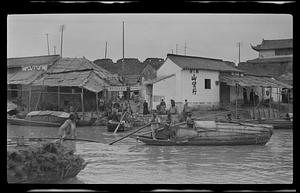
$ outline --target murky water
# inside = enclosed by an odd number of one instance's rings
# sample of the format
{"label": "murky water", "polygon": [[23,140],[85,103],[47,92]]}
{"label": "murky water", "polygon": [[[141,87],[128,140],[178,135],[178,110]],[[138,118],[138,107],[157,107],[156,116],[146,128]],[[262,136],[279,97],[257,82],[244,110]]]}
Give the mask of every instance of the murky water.
{"label": "murky water", "polygon": [[[127,138],[112,145],[107,144],[125,135],[125,133],[119,133],[115,135],[107,132],[105,127],[78,127],[78,137],[97,140],[102,143],[77,142],[77,153],[82,155],[85,160],[89,162],[86,168],[79,173],[77,177],[60,183],[108,184],[204,184],[208,183],[213,184],[225,183],[244,184],[252,183],[267,184],[280,183],[289,184],[293,182],[293,130],[275,130],[271,140],[264,146],[257,145],[249,146],[210,146],[206,147],[194,146],[148,146],[136,141],[131,138]],[[44,137],[57,137],[58,128],[44,127],[46,128],[34,127],[27,127],[7,125],[7,136]]]}

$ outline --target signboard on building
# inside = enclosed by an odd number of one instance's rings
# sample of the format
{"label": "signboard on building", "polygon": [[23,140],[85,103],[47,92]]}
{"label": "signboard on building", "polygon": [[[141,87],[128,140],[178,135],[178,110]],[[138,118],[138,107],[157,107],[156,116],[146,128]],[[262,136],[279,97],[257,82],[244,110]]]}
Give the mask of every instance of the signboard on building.
{"label": "signboard on building", "polygon": [[127,91],[127,87],[125,86],[110,86],[112,87],[107,87],[107,90],[110,91]]}
{"label": "signboard on building", "polygon": [[29,65],[31,66],[26,66],[22,67],[22,71],[46,71],[47,70],[47,66],[49,65]]}
{"label": "signboard on building", "polygon": [[138,91],[142,88],[139,86],[131,86],[130,89],[130,91]]}

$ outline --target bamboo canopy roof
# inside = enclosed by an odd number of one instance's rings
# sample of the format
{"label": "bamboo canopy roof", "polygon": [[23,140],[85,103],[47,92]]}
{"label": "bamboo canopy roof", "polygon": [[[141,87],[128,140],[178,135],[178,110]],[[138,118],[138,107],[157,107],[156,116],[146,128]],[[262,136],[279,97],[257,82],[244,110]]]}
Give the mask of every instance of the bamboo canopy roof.
{"label": "bamboo canopy roof", "polygon": [[220,77],[220,82],[226,83],[227,85],[234,86],[237,84],[244,87],[258,87],[256,86],[263,87],[283,88],[291,88],[293,87],[289,85],[274,79],[270,77],[262,77],[249,75],[239,76],[232,75],[226,74],[221,74]]}
{"label": "bamboo canopy roof", "polygon": [[93,92],[99,92],[104,89],[108,86],[118,86],[122,84],[119,82],[118,78],[106,70],[96,65],[88,60],[84,58],[63,58],[58,61],[41,77],[33,82],[32,85],[55,86],[73,86],[82,87]]}

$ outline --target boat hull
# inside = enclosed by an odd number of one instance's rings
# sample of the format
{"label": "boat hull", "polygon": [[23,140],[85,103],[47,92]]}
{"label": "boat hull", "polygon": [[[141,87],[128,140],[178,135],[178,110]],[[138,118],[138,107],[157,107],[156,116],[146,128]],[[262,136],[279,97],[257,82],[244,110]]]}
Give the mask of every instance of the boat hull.
{"label": "boat hull", "polygon": [[273,126],[275,130],[276,129],[292,129],[293,127],[293,122],[289,120],[285,120],[283,119],[281,120],[247,120],[246,122],[258,124],[268,124]]}
{"label": "boat hull", "polygon": [[61,125],[58,123],[53,123],[47,122],[35,121],[23,119],[15,118],[7,118],[7,123],[13,125],[31,126],[35,126],[50,127],[58,127]]}
{"label": "boat hull", "polygon": [[163,139],[157,138],[157,140],[152,139],[152,137],[148,136],[138,136],[137,139],[142,142],[148,145],[157,145],[168,146],[179,145],[202,146],[209,146],[232,145],[265,145],[270,139],[273,133],[273,128],[269,125],[265,125],[243,124],[244,125],[228,123],[220,124],[221,123],[217,124],[216,123],[216,127],[196,127],[191,129],[182,127],[172,127],[173,131],[175,131],[176,135],[170,139]]}

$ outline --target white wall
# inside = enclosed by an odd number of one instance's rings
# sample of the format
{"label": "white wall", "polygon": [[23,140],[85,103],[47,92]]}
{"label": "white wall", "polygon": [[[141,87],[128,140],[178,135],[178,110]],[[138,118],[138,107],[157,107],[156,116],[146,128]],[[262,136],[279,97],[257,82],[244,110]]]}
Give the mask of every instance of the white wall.
{"label": "white wall", "polygon": [[157,73],[157,77],[161,76],[172,75],[170,74],[175,74],[181,71],[181,68],[170,60],[168,57],[166,60],[158,70]]}
{"label": "white wall", "polygon": [[262,50],[260,51],[259,52],[259,58],[263,58],[274,57],[275,55],[275,50]]}
{"label": "white wall", "polygon": [[[216,81],[219,81],[219,72],[217,71],[211,71],[199,70],[198,73],[195,73],[196,77],[197,77],[196,82],[196,89],[197,91],[195,96],[192,92],[193,87],[191,78],[194,73],[190,73],[190,71],[188,70],[184,70],[182,71],[181,72],[181,102],[184,102],[185,98],[186,100],[187,98],[188,102],[195,103],[195,105],[218,105],[220,101],[220,90],[219,88],[220,84],[216,85]],[[205,89],[205,79],[210,79],[211,81],[211,89]]]}
{"label": "white wall", "polygon": [[153,84],[153,104],[152,108],[155,109],[156,109],[156,105],[157,105],[161,102],[159,101],[154,101],[155,96],[164,96],[164,99],[168,109],[170,106],[170,101],[172,98],[173,100],[176,95],[176,76],[172,76],[172,77],[162,80]]}

